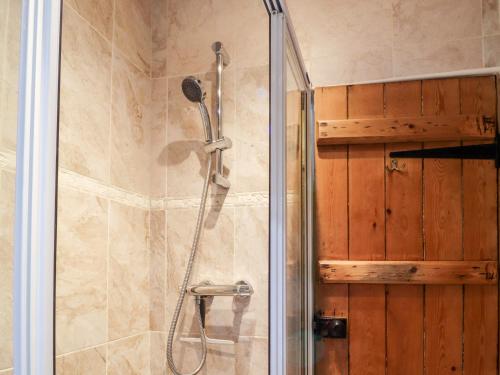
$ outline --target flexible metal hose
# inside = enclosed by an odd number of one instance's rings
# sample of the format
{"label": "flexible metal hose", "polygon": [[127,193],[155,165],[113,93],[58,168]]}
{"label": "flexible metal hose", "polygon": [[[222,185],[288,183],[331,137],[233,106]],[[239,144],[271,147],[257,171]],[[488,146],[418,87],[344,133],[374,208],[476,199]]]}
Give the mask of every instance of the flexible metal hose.
{"label": "flexible metal hose", "polygon": [[202,369],[205,363],[207,354],[206,335],[201,316],[201,304],[198,298],[195,302],[197,305],[195,309],[199,326],[201,343],[202,357],[199,364],[195,370],[191,372],[183,374],[176,367],[173,357],[173,344],[176,328],[185,297],[187,287],[189,283],[196,254],[197,250],[203,222],[206,203],[207,198],[212,166],[212,155],[209,155],[207,163],[207,171],[204,183],[194,236],[192,244],[191,251],[180,293],[172,319],[169,331],[167,345],[167,361],[170,368],[175,375],[195,375]]}

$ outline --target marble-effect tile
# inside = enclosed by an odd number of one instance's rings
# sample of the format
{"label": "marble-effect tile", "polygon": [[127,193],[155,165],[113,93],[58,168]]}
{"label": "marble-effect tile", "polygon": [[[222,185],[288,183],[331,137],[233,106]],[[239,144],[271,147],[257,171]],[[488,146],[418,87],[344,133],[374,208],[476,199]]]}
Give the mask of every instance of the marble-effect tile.
{"label": "marble-effect tile", "polygon": [[114,30],[114,40],[117,47],[122,51],[129,61],[144,73],[149,76],[151,72],[152,48],[153,41],[151,34],[151,24],[152,0],[122,0],[115,1]]}
{"label": "marble-effect tile", "polygon": [[167,338],[165,333],[155,332],[151,332],[150,340],[151,364],[151,375],[164,375],[168,366],[166,362],[166,342]]}
{"label": "marble-effect tile", "polygon": [[134,334],[147,331],[149,327],[149,253],[148,248],[149,216],[147,211],[111,202],[110,208],[109,253],[108,310],[108,340],[114,340]]}
{"label": "marble-effect tile", "polygon": [[106,345],[97,347],[57,357],[56,360],[56,375],[106,375]]}
{"label": "marble-effect tile", "polygon": [[152,74],[153,78],[166,77],[167,73],[167,63],[168,59],[167,50],[167,37],[168,20],[167,16],[168,2],[163,0],[152,0],[152,17],[151,21],[152,25]]}
{"label": "marble-effect tile", "polygon": [[[422,44],[431,42],[436,43],[475,37],[480,37],[482,32],[481,19],[481,2],[477,0],[424,0],[420,1],[406,0],[393,0],[394,20],[394,37],[395,45],[399,46],[418,43]],[[446,22],[442,22],[445,18]]]}
{"label": "marble-effect tile", "polygon": [[439,42],[432,42],[421,44],[407,44],[396,47],[393,52],[394,64],[394,76],[408,76],[422,74],[453,71],[465,69],[480,68],[482,65],[482,43],[481,38],[472,38],[453,41]]}
{"label": "marble-effect tile", "polygon": [[0,5],[0,40],[2,40],[0,47],[0,147],[4,147],[10,150],[15,150],[16,143],[17,121],[18,72],[19,64],[19,52],[21,13],[21,2],[17,0],[3,0]]}
{"label": "marble-effect tile", "polygon": [[60,187],[58,194],[58,217],[57,240],[56,276],[56,344],[57,354],[63,354],[106,342],[107,316],[107,261],[106,252],[107,248],[108,202],[103,199]]}
{"label": "marble-effect tile", "polygon": [[107,363],[108,361],[107,375],[150,375],[150,369],[149,334],[146,333],[123,339],[108,344],[108,350]]}
{"label": "marble-effect tile", "polygon": [[150,329],[153,331],[166,331],[165,306],[167,302],[165,299],[166,287],[166,248],[165,233],[166,225],[165,221],[166,217],[166,213],[162,210],[150,212],[150,234],[151,238],[150,245],[150,267],[149,271],[150,277]]}
{"label": "marble-effect tile", "polygon": [[82,19],[68,6],[64,6],[64,12],[62,30],[61,86],[60,103],[60,142],[59,149],[61,166],[78,173],[105,182],[109,182],[109,136],[110,114],[111,78],[111,45]]}
{"label": "marble-effect tile", "polygon": [[113,8],[114,2],[107,0],[65,0],[64,4],[72,7],[82,17],[88,22],[101,34],[110,42],[112,38],[113,20]]}
{"label": "marble-effect tile", "polygon": [[166,135],[167,131],[168,99],[168,80],[164,78],[152,80],[151,92],[151,114],[152,118],[151,127],[150,164],[150,172],[151,180],[150,195],[153,197],[161,198],[166,196],[167,168],[167,140]]}
{"label": "marble-effect tile", "polygon": [[485,37],[483,42],[484,50],[484,63],[486,67],[494,67],[500,65],[500,35],[496,35],[490,36]]}
{"label": "marble-effect tile", "polygon": [[0,235],[0,299],[2,302],[0,310],[0,369],[7,369],[13,366],[13,338],[12,334],[13,324],[12,318],[13,308],[13,285],[12,281],[13,277],[14,247],[13,239],[14,233],[14,223],[15,178],[12,173],[0,170],[0,201]]}
{"label": "marble-effect tile", "polygon": [[490,35],[500,33],[500,5],[498,0],[482,0],[482,13],[483,35]]}
{"label": "marble-effect tile", "polygon": [[[254,289],[254,295],[252,295],[247,305],[239,311],[240,315],[240,323],[239,334],[243,336],[267,336],[268,324],[267,314],[268,310],[268,227],[268,221],[269,213],[267,205],[260,207],[238,207],[235,211],[235,245],[234,268],[235,278],[246,280],[251,283]],[[244,260],[252,259],[251,263]]]}
{"label": "marble-effect tile", "polygon": [[151,79],[122,57],[121,53],[114,53],[113,70],[111,138],[111,183],[116,186],[131,191],[148,195],[150,191],[150,181],[148,169],[149,160],[151,108]]}
{"label": "marble-effect tile", "polygon": [[236,113],[235,147],[236,159],[235,165],[236,169],[236,183],[233,189],[239,193],[245,192],[268,191],[269,141],[269,76],[268,65],[259,67],[241,69],[237,74]]}

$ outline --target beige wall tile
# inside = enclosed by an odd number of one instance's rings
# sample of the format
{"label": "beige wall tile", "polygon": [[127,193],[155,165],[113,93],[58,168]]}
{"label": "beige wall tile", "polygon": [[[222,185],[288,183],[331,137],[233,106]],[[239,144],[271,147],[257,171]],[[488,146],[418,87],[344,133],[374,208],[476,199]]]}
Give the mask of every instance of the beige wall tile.
{"label": "beige wall tile", "polygon": [[58,196],[58,214],[56,280],[56,344],[57,354],[62,354],[106,342],[107,261],[108,201],[68,189],[60,188]]}
{"label": "beige wall tile", "polygon": [[2,21],[2,25],[0,27],[0,37],[2,37],[2,45],[0,45],[0,80],[6,81],[11,86],[17,87],[18,83],[18,77],[20,45],[21,15],[21,10],[22,2],[18,0],[3,0],[0,7],[0,21]]}
{"label": "beige wall tile", "polygon": [[207,156],[203,150],[204,140],[203,129],[200,115],[197,106],[190,102],[183,96],[181,88],[182,77],[169,79],[168,86],[168,114],[167,137],[168,142],[167,149],[167,192],[169,197],[180,197],[199,196],[202,186],[204,177],[206,173],[206,164]]}
{"label": "beige wall tile", "polygon": [[108,344],[108,366],[107,375],[150,375],[150,358],[149,333],[143,334],[115,341]]}
{"label": "beige wall tile", "polygon": [[85,350],[58,357],[56,359],[56,375],[73,375],[77,374],[82,375],[106,375],[106,345]]}
{"label": "beige wall tile", "polygon": [[60,106],[60,166],[104,182],[109,182],[109,134],[111,83],[111,45],[68,6],[64,6],[62,33],[61,85]]}
{"label": "beige wall tile", "polygon": [[12,173],[0,170],[0,209],[0,301],[3,301],[0,305],[0,369],[7,369],[13,366],[12,316],[13,306],[13,286],[12,282],[13,274],[13,256],[14,216],[15,194],[15,177]]}
{"label": "beige wall tile", "polygon": [[426,43],[430,42],[435,43],[447,41],[481,36],[481,2],[478,0],[424,0],[420,1],[406,0],[395,0],[393,5],[394,13],[394,34],[395,46],[401,46],[410,43]]}
{"label": "beige wall tile", "polygon": [[151,18],[152,26],[152,76],[156,78],[159,77],[166,77],[167,73],[167,30],[168,26],[167,21],[167,0],[152,0],[152,20]]}
{"label": "beige wall tile", "polygon": [[314,59],[320,57],[342,55],[348,50],[356,47],[360,49],[370,49],[374,44],[378,48],[390,47],[392,43],[392,8],[390,0],[374,0],[370,1],[356,0],[352,1],[336,0],[314,0],[310,1],[294,0],[289,0],[288,3],[302,52],[306,59]]}
{"label": "beige wall tile", "polygon": [[113,20],[113,7],[114,1],[106,0],[65,0],[63,4],[71,6],[79,15],[85,19],[101,34],[110,42],[112,38]]}
{"label": "beige wall tile", "polygon": [[165,219],[166,212],[162,210],[160,211],[151,211],[150,216],[151,246],[150,257],[150,329],[154,331],[166,331],[165,312],[165,305],[167,301],[165,299],[166,289],[166,253],[165,230],[166,226]]}
{"label": "beige wall tile", "polygon": [[241,67],[268,64],[268,17],[263,3],[257,0],[250,0],[243,2],[236,0],[216,0],[208,2],[201,0],[174,0],[169,2],[167,21],[168,26],[167,35],[168,75],[173,76],[190,74],[215,70],[214,61],[215,57],[211,47],[215,41],[221,41],[231,57],[231,66]]}
{"label": "beige wall tile", "polygon": [[394,76],[405,76],[429,73],[447,72],[457,70],[478,68],[482,67],[482,43],[481,38],[474,38],[445,42],[429,42],[421,44],[407,44],[395,47],[393,52],[394,64]]}
{"label": "beige wall tile", "polygon": [[265,65],[269,64],[269,19],[267,11],[263,3],[258,0],[249,0],[242,2],[239,0],[227,0],[217,8],[218,15],[224,17],[224,24],[225,28],[221,28],[219,40],[224,41],[233,37],[232,44],[227,46],[227,51],[231,59],[230,67],[239,68]]}
{"label": "beige wall tile", "polygon": [[124,53],[128,60],[143,72],[149,76],[151,72],[152,48],[151,10],[152,0],[121,0],[115,2],[114,37],[114,41],[119,49]]}
{"label": "beige wall tile", "polygon": [[15,152],[16,147],[17,129],[18,92],[17,86],[11,86],[8,82],[0,80],[0,146]]}
{"label": "beige wall tile", "polygon": [[152,92],[151,99],[152,103],[151,108],[152,113],[151,134],[151,144],[150,148],[151,160],[150,167],[151,183],[150,196],[159,198],[166,196],[167,159],[167,143],[166,134],[167,128],[168,90],[167,86],[168,82],[166,78],[152,79]]}
{"label": "beige wall tile", "polygon": [[[206,209],[204,223],[191,282],[195,283],[207,280],[215,282],[231,282],[233,277],[233,267],[232,263],[234,242],[234,209],[230,207],[210,207]],[[188,260],[195,229],[198,211],[196,207],[186,209],[172,209],[168,211],[167,244],[167,265],[168,269],[167,276],[169,280],[169,288],[175,288],[180,287]]]}
{"label": "beige wall tile", "polygon": [[207,353],[206,370],[206,375],[217,375],[226,373],[233,374],[237,374],[235,370],[236,358],[236,350],[235,346],[231,345],[211,345]]}
{"label": "beige wall tile", "polygon": [[233,191],[239,192],[268,191],[269,139],[269,69],[267,65],[253,68],[243,69],[237,72],[236,105],[236,116],[237,128],[235,132],[236,172],[236,183]]}
{"label": "beige wall tile", "polygon": [[[235,245],[234,270],[235,278],[245,280],[251,283],[254,289],[254,295],[251,296],[248,306],[241,305],[240,314],[240,325],[239,334],[245,336],[258,336],[267,337],[268,331],[268,226],[269,208],[265,207],[237,207],[235,213]],[[251,262],[247,261],[251,258]]]}
{"label": "beige wall tile", "polygon": [[150,161],[149,153],[151,128],[151,80],[135,67],[124,59],[120,53],[115,53],[113,64],[113,87],[111,137],[111,183],[124,189],[148,195],[150,182],[149,170],[148,166]]}
{"label": "beige wall tile", "polygon": [[235,373],[239,375],[264,375],[268,374],[268,340],[265,338],[252,338],[248,340],[242,340],[237,344],[236,371]]}
{"label": "beige wall tile", "polygon": [[[236,354],[236,350],[235,346],[229,345],[215,345],[213,344],[208,347],[206,363],[200,374],[207,375],[234,374],[240,374],[235,372]],[[174,346],[174,359],[179,371],[184,372],[184,373],[193,371],[198,365],[200,360],[199,356],[200,346],[195,344],[185,343],[177,341]],[[168,374],[172,374],[169,368]]]}
{"label": "beige wall tile", "polygon": [[148,246],[149,220],[147,211],[111,202],[110,209],[109,254],[108,309],[108,339],[113,340],[138,333],[147,331],[149,327],[149,255]]}
{"label": "beige wall tile", "polygon": [[498,0],[482,0],[482,15],[483,31],[483,35],[490,35],[500,33],[500,5]]}
{"label": "beige wall tile", "polygon": [[358,82],[388,78],[393,77],[392,62],[392,47],[383,46],[379,47],[375,46],[358,48],[354,45],[350,48],[342,49],[342,53],[313,59],[309,61],[309,73],[314,86],[318,87]]}
{"label": "beige wall tile", "polygon": [[483,41],[484,53],[484,63],[486,67],[494,67],[500,65],[500,35],[490,36],[484,37]]}
{"label": "beige wall tile", "polygon": [[[221,209],[212,207],[207,209],[205,222],[203,228],[191,279],[191,284],[209,280],[215,283],[233,283],[234,213],[233,207],[225,207]],[[168,280],[167,309],[167,321],[170,322],[173,310],[178,297],[180,288],[186,269],[194,233],[198,211],[195,207],[187,209],[173,209],[168,211],[167,242],[167,276]],[[225,304],[224,300],[219,299],[209,308],[214,312],[207,315],[207,325],[218,330],[211,329],[211,333],[224,334],[231,330],[233,313],[230,305]],[[198,326],[194,316],[194,300],[191,296],[185,299],[185,307],[178,326],[178,332],[198,332]]]}
{"label": "beige wall tile", "polygon": [[20,37],[21,7],[21,2],[16,0],[3,0],[0,5],[0,40],[2,40],[0,47],[0,145],[11,150],[15,150],[17,125],[17,106],[18,84],[19,51]]}
{"label": "beige wall tile", "polygon": [[166,374],[167,369],[166,356],[166,334],[158,332],[150,332],[151,357],[151,375],[162,375]]}
{"label": "beige wall tile", "polygon": [[14,375],[14,374],[13,370],[9,369],[10,370],[0,370],[0,374],[3,375]]}
{"label": "beige wall tile", "polygon": [[227,17],[227,13],[223,8],[232,6],[233,0],[214,0],[209,2],[202,0],[172,0],[168,2],[167,19],[167,49],[168,63],[167,72],[168,76],[186,75],[200,72],[215,71],[214,61],[215,56],[210,46],[219,39],[230,51],[234,51],[234,33],[230,33],[232,22],[231,17]]}
{"label": "beige wall tile", "polygon": [[[184,96],[181,89],[182,76],[169,79],[168,85],[169,93],[168,105],[167,148],[167,191],[169,197],[199,197],[201,192],[206,172],[207,155],[203,149],[205,140],[201,118],[197,105],[188,101]],[[235,71],[227,70],[224,74],[223,93],[223,127],[224,135],[234,140],[235,114]],[[207,73],[197,76],[202,82],[207,94],[205,102],[211,115],[213,129],[216,125],[215,105],[215,73]],[[224,175],[234,184],[235,175],[233,169],[235,146],[231,149],[224,151]],[[219,189],[215,186],[211,186],[212,193],[219,194],[226,194],[227,190]]]}

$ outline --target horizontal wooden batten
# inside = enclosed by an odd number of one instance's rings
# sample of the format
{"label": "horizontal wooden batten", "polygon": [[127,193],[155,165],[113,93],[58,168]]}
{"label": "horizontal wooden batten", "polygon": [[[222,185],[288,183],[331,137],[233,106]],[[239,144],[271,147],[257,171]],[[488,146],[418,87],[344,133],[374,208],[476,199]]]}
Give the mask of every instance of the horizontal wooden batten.
{"label": "horizontal wooden batten", "polygon": [[496,120],[483,116],[454,115],[452,116],[424,116],[408,118],[401,117],[395,118],[355,119],[318,121],[318,145],[350,144],[377,143],[438,141],[475,140],[481,141],[494,139],[496,132]]}
{"label": "horizontal wooden batten", "polygon": [[445,285],[478,284],[489,285],[496,284],[498,279],[497,262],[493,261],[354,261],[320,260],[319,265],[319,273],[321,282],[326,283],[385,284],[440,284]]}

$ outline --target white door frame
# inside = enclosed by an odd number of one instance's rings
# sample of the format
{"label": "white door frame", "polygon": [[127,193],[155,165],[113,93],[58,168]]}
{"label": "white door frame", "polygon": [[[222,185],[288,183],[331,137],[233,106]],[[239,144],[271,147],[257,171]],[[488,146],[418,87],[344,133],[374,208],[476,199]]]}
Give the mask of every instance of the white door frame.
{"label": "white door frame", "polygon": [[60,44],[61,0],[23,0],[22,9],[19,80],[18,126],[16,156],[16,189],[14,258],[14,370],[16,375],[48,375],[54,373],[54,284],[56,204],[57,155]]}

